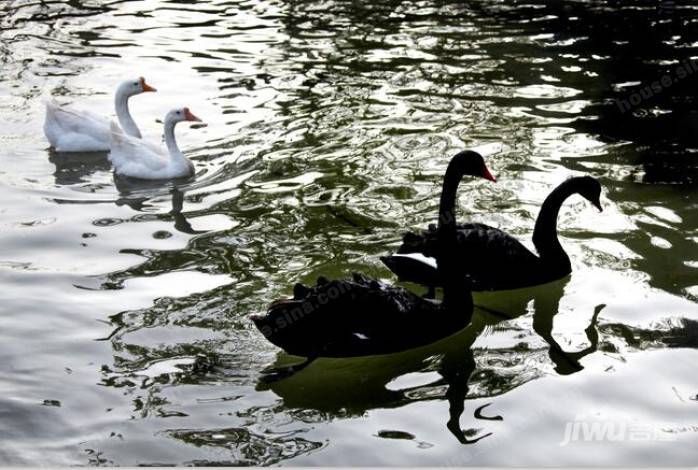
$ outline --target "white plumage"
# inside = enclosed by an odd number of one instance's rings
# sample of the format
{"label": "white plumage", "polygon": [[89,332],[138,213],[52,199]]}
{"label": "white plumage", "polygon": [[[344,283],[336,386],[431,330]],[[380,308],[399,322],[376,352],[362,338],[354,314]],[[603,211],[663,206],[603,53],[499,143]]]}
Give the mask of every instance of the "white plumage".
{"label": "white plumage", "polygon": [[[44,133],[51,146],[59,152],[91,152],[108,151],[110,143],[110,121],[106,116],[102,116],[86,110],[81,110],[68,106],[63,106],[59,104],[52,98],[45,99],[46,111],[44,126]],[[140,78],[123,82],[117,89],[115,96],[115,107],[118,120],[126,134],[141,139],[141,134],[128,109],[128,99],[132,96],[149,91],[157,91]]]}
{"label": "white plumage", "polygon": [[110,151],[109,158],[112,163],[117,174],[135,178],[152,180],[163,179],[169,179],[192,176],[194,172],[194,167],[190,160],[179,150],[174,135],[174,127],[178,122],[187,121],[201,121],[186,108],[171,110],[165,118],[164,129],[166,148],[124,134],[115,123],[111,123],[110,136]]}
{"label": "white plumage", "polygon": [[46,107],[46,117],[44,125],[44,132],[52,147],[61,152],[87,152],[106,151],[109,147],[109,119],[87,111],[79,111],[67,106],[61,107],[54,99],[47,99],[45,103]]}

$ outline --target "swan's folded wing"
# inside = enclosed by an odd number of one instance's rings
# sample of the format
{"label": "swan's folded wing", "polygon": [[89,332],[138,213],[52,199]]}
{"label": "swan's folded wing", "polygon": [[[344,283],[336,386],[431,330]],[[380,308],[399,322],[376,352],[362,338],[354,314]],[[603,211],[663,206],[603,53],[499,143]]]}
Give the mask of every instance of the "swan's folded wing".
{"label": "swan's folded wing", "polygon": [[482,224],[465,224],[457,231],[457,238],[459,249],[472,260],[480,260],[481,266],[503,266],[512,265],[525,266],[537,262],[538,258],[516,238],[499,229]]}
{"label": "swan's folded wing", "polygon": [[[480,223],[457,224],[457,236],[458,254],[474,265],[494,265],[498,263],[513,264],[525,264],[534,262],[538,259],[533,253],[514,237],[499,229]],[[437,229],[435,227],[417,234],[411,233],[405,234],[402,245],[398,249],[398,254],[419,253],[429,257],[435,257],[439,254],[441,247],[441,242],[439,238]]]}

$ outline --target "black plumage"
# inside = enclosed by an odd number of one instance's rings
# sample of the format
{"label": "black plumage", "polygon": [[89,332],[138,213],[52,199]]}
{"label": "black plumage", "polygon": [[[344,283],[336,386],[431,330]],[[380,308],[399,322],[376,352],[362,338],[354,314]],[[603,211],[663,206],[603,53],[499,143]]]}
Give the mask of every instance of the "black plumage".
{"label": "black plumage", "polygon": [[254,323],[269,341],[291,354],[307,357],[352,357],[396,352],[427,344],[456,332],[468,325],[472,312],[472,300],[470,292],[461,285],[456,287],[457,292],[448,288],[441,303],[423,298],[403,288],[390,285],[354,272],[352,279],[328,280],[320,278],[315,286],[309,288],[298,283],[294,289],[294,298],[272,302],[265,316],[251,316]]}
{"label": "black plumage", "polygon": [[[320,278],[315,286],[309,287],[299,284],[294,287],[294,298],[275,301],[270,305],[266,314],[251,317],[257,327],[269,341],[290,353],[312,359],[316,357],[345,357],[392,353],[431,343],[458,331],[469,323],[473,309],[471,292],[462,281],[464,273],[451,257],[437,256],[437,271],[444,287],[444,297],[441,303],[423,298],[403,288],[389,285],[356,273],[352,279],[331,280]],[[459,179],[466,173],[493,179],[479,154],[465,150],[452,158],[447,171],[451,178]],[[441,246],[455,248],[456,235],[454,221],[445,220],[439,235]],[[293,368],[293,372],[307,365],[310,361]]]}
{"label": "black plumage", "polygon": [[[542,205],[534,230],[533,242],[538,254],[533,253],[516,239],[502,230],[481,223],[456,224],[456,249],[444,249],[439,238],[439,227],[432,225],[424,233],[406,233],[397,254],[418,253],[428,257],[453,256],[461,266],[471,290],[476,291],[514,289],[545,283],[564,277],[572,271],[569,258],[558,240],[556,224],[560,207],[565,200],[574,194],[580,194],[601,210],[600,199],[601,186],[597,180],[588,176],[569,178],[551,192]],[[442,282],[432,265],[394,256],[382,258],[384,263],[401,279],[421,283],[425,280],[436,279],[439,286]],[[455,204],[455,187],[447,186],[445,177],[440,213],[453,213]]]}

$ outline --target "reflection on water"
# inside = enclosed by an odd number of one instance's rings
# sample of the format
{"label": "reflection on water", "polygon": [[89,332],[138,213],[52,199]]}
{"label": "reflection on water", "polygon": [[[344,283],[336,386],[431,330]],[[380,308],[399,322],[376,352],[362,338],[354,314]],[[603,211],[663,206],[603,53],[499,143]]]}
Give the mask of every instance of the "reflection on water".
{"label": "reflection on water", "polygon": [[[165,0],[115,2],[14,0],[0,4],[0,142],[1,308],[0,461],[17,464],[146,464],[449,465],[634,464],[694,464],[697,384],[689,370],[696,357],[695,329],[698,296],[695,75],[678,78],[676,68],[697,53],[694,37],[698,5],[669,2],[494,2],[210,0],[193,5]],[[561,211],[558,231],[575,269],[570,278],[533,289],[476,295],[477,309],[470,327],[436,344],[395,355],[341,360],[322,359],[286,380],[264,387],[258,379],[265,367],[298,362],[267,343],[246,318],[300,282],[359,271],[393,282],[377,258],[395,249],[404,230],[426,226],[435,220],[441,177],[451,154],[463,147],[495,148],[487,157],[498,185],[467,181],[460,189],[460,217],[502,227],[528,242],[541,201],[564,177],[585,173],[598,178],[604,187],[603,215],[573,197]],[[41,136],[42,94],[49,93],[99,113],[111,112],[114,85],[136,72],[160,90],[150,100],[134,100],[131,111],[149,140],[159,142],[163,112],[174,106],[191,106],[208,126],[178,130],[179,141],[196,166],[197,178],[162,185],[115,178],[105,155],[56,155]],[[577,442],[560,447],[565,426],[579,416],[599,416],[622,423],[666,424],[668,441]],[[666,74],[674,81],[625,110],[616,100],[629,100]]]}
{"label": "reflection on water", "polygon": [[[487,330],[508,319],[526,314],[526,307],[521,305],[522,298],[515,297],[522,292],[513,293],[514,303],[508,302],[509,311],[505,314],[494,311],[488,315],[487,309],[474,319],[468,327],[452,337],[429,346],[398,354],[368,359],[338,360],[327,359],[313,370],[312,366],[286,380],[270,384],[260,383],[257,390],[270,389],[283,398],[285,405],[293,408],[314,409],[331,414],[361,416],[373,408],[396,408],[421,400],[447,400],[449,409],[446,426],[461,444],[472,444],[488,435],[477,436],[478,428],[461,430],[460,423],[470,388],[477,390],[478,398],[492,397],[506,392],[526,382],[540,377],[541,348],[531,348],[525,343],[515,350],[486,348],[476,348],[472,345]],[[533,329],[547,344],[548,356],[558,374],[567,375],[584,369],[578,361],[597,350],[599,337],[596,325],[602,306],[596,308],[590,324],[585,331],[589,346],[580,351],[566,352],[552,336],[553,320],[567,283],[566,279],[548,285],[552,292],[544,292],[538,289],[527,289],[527,295],[533,294]],[[434,372],[439,376],[436,380],[414,386],[404,377],[418,373],[429,377]],[[286,365],[288,358],[283,352],[278,359],[278,366]],[[475,418],[486,419],[478,410],[474,410]],[[473,377],[478,365],[475,358],[481,359],[477,376]],[[362,370],[371,370],[371,375],[367,377]],[[511,310],[512,305],[521,310]],[[400,387],[402,381],[408,386]],[[349,397],[346,390],[353,391]],[[524,330],[514,329],[520,334]],[[343,366],[351,361],[355,364]]]}
{"label": "reflection on water", "polygon": [[49,152],[49,161],[55,165],[55,184],[61,186],[67,186],[89,184],[89,179],[94,173],[101,172],[111,172],[111,165],[107,157],[106,153],[80,153],[68,155],[55,153],[52,148]]}

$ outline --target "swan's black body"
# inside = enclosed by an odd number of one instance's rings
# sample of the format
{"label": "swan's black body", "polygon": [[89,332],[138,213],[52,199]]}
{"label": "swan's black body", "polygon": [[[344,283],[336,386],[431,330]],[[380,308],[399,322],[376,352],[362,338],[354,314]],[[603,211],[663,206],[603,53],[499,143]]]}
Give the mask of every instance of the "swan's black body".
{"label": "swan's black body", "polygon": [[[551,192],[544,202],[536,222],[533,239],[538,255],[534,254],[513,237],[499,229],[478,223],[457,225],[456,246],[455,250],[445,250],[439,240],[438,227],[431,225],[428,230],[419,234],[406,233],[397,253],[420,253],[429,257],[450,256],[455,258],[467,276],[472,291],[515,289],[549,282],[564,277],[572,271],[569,258],[559,243],[556,226],[558,213],[563,202],[572,194],[580,194],[601,210],[599,199],[602,186],[594,178],[586,176],[568,179]],[[384,257],[383,262],[401,279],[414,282],[439,277],[432,266],[395,257]],[[445,179],[441,202],[440,213],[453,213],[455,202],[455,187],[447,187]]]}
{"label": "swan's black body", "polygon": [[252,320],[269,341],[291,354],[307,357],[353,357],[397,352],[430,343],[454,333],[468,325],[472,311],[472,300],[470,292],[460,283],[460,293],[446,292],[444,303],[439,303],[425,299],[403,288],[391,286],[356,273],[351,280],[346,279],[329,281],[323,278],[318,279],[317,285],[311,288],[298,284],[294,290],[294,298],[273,302],[265,316],[253,316]]}
{"label": "swan's black body", "polygon": [[[253,316],[252,320],[269,341],[291,354],[309,357],[350,357],[392,353],[431,343],[458,331],[469,323],[473,309],[471,292],[462,281],[464,272],[450,257],[441,258],[437,255],[437,271],[444,287],[444,297],[441,303],[425,299],[403,288],[388,285],[356,273],[351,280],[327,280],[321,277],[312,289],[297,283],[294,289],[294,298],[272,302],[265,316]],[[470,174],[492,178],[478,153],[465,151],[458,154],[450,161],[447,173],[456,185],[463,175]],[[446,220],[437,236],[441,245],[455,250],[456,229],[454,220]]]}

